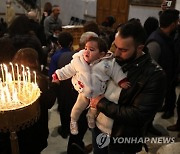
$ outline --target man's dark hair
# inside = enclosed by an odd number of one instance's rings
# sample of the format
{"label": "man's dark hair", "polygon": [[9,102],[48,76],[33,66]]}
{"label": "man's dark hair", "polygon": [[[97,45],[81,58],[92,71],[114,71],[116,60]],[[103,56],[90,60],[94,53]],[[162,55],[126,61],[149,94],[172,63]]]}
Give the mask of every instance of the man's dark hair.
{"label": "man's dark hair", "polygon": [[143,27],[142,26],[140,22],[136,21],[130,21],[132,22],[128,22],[120,27],[119,31],[119,35],[123,38],[125,38],[132,37],[134,40],[136,44],[137,45],[144,44],[146,39],[146,34]]}
{"label": "man's dark hair", "polygon": [[149,35],[150,37],[150,34],[156,30],[159,26],[159,22],[157,18],[153,17],[149,17],[145,20],[144,24],[144,28],[146,32],[148,38]]}
{"label": "man's dark hair", "polygon": [[99,50],[99,52],[103,52],[107,53],[108,52],[108,48],[105,41],[101,38],[97,37],[90,37],[87,42],[88,42],[92,41],[97,42]]}
{"label": "man's dark hair", "polygon": [[165,28],[166,28],[174,22],[176,22],[179,18],[179,11],[175,9],[170,9],[163,11],[159,18],[160,23],[160,27]]}
{"label": "man's dark hair", "polygon": [[58,39],[58,43],[62,46],[60,47],[66,48],[70,47],[70,45],[73,41],[73,36],[68,32],[61,32],[59,35]]}

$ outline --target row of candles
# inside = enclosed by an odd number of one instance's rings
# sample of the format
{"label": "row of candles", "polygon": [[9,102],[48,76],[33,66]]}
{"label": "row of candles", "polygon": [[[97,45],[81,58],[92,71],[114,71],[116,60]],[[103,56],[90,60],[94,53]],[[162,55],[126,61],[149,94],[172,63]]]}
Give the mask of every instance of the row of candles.
{"label": "row of candles", "polygon": [[[3,64],[0,64],[1,68],[2,76],[2,82],[8,82],[10,80],[14,81],[16,80],[15,77],[15,73],[14,66],[10,61],[11,71],[12,73],[9,72],[8,69],[7,65]],[[17,64],[15,64],[17,72],[17,81],[20,81],[21,79],[21,75],[23,79],[23,82],[29,82],[30,84],[31,80],[31,77],[30,68],[28,67],[27,66],[25,71],[25,66],[23,65],[21,65],[22,69],[22,73],[20,73],[19,69],[19,65]],[[37,72],[33,71],[34,75],[34,82],[36,85],[36,73]]]}
{"label": "row of candles", "polygon": [[[23,103],[30,103],[33,101],[34,101],[36,95],[38,95],[37,92],[38,86],[36,80],[36,73],[34,70],[32,75],[30,69],[30,68],[23,65],[14,64],[10,62],[9,65],[11,67],[9,67],[5,64],[0,64],[1,71],[0,86],[0,110],[3,109],[13,106],[23,105]],[[34,76],[32,81],[32,76]]]}

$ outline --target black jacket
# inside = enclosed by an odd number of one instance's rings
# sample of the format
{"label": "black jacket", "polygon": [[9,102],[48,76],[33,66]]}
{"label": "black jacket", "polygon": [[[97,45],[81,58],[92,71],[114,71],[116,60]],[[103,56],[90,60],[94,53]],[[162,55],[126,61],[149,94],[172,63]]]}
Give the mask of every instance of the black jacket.
{"label": "black jacket", "polygon": [[170,83],[175,79],[177,71],[178,59],[178,55],[175,51],[175,47],[174,40],[169,36],[168,36],[162,32],[160,28],[159,28],[151,34],[149,38],[148,37],[146,45],[147,44],[154,41],[158,43],[161,49],[160,57],[159,57],[158,61],[157,61],[159,65],[163,68],[167,76],[167,80],[169,84]]}
{"label": "black jacket", "polygon": [[[118,104],[111,102],[105,98],[101,99],[97,106],[98,110],[114,120],[111,137],[142,137],[145,129],[146,123],[151,120],[161,106],[162,105],[166,89],[166,79],[165,74],[161,67],[154,63],[153,62],[148,52],[131,63],[125,64],[122,68],[124,72],[128,71],[127,77],[129,82],[131,83],[131,87],[128,89],[122,89],[119,99]],[[142,143],[136,144],[114,144],[111,142],[109,147],[115,150],[126,152],[136,152],[141,151],[142,147]]]}

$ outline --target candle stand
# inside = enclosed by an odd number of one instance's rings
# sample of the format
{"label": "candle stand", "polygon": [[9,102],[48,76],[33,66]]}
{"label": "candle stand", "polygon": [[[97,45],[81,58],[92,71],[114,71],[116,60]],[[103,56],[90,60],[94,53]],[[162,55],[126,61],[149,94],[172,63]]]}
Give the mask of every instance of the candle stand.
{"label": "candle stand", "polygon": [[[38,119],[40,114],[40,108],[38,99],[40,96],[40,90],[36,82],[36,72],[31,73],[29,67],[26,67],[22,65],[20,66],[17,64],[13,65],[15,64],[10,63],[9,65],[4,64],[0,64],[0,70],[1,68],[0,75],[0,132],[4,133],[9,132],[10,134],[10,138],[12,154],[19,154],[19,150],[18,139],[16,132],[28,128],[28,127],[33,125]],[[32,78],[32,73],[34,76],[33,81]]]}
{"label": "candle stand", "polygon": [[38,120],[40,113],[40,109],[38,100],[32,104],[23,108],[18,109],[9,111],[4,111],[0,112],[0,132],[10,132],[10,138],[11,144],[12,154],[19,154],[18,138],[16,132],[20,130],[22,130],[32,125]]}

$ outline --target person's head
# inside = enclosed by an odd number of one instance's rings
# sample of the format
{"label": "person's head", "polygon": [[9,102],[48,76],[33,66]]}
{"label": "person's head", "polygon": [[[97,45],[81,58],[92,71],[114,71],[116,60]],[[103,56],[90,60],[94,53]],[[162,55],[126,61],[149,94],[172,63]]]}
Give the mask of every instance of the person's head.
{"label": "person's head", "polygon": [[90,32],[88,31],[95,32],[98,36],[100,33],[100,31],[98,25],[95,21],[89,21],[85,23],[83,27],[84,27],[84,32]]}
{"label": "person's head", "polygon": [[20,65],[22,64],[23,65],[30,68],[32,70],[36,70],[37,72],[40,68],[40,67],[38,59],[38,55],[37,51],[33,50],[35,49],[29,48],[23,48],[19,50],[18,51],[15,55],[12,62],[15,63],[19,64]]}
{"label": "person's head", "polygon": [[108,51],[108,50],[107,46],[104,40],[98,37],[90,37],[89,40],[87,40],[85,47],[83,56],[85,60],[87,63],[91,63],[98,59],[102,58]]}
{"label": "person's head", "polygon": [[115,56],[118,62],[123,63],[121,64],[127,63],[141,56],[143,53],[144,44],[146,39],[146,35],[144,29],[140,23],[136,21],[132,21],[134,22],[128,22],[120,27],[117,33],[116,34],[114,44],[116,49],[115,50]]}
{"label": "person's head", "polygon": [[46,2],[44,5],[44,12],[48,12],[47,13],[49,16],[52,12],[52,4],[50,2]]}
{"label": "person's head", "polygon": [[58,38],[59,35],[62,30],[62,27],[60,26],[56,26],[55,28],[54,26],[53,33],[53,37]]}
{"label": "person's head", "polygon": [[37,15],[35,11],[31,11],[27,13],[28,18],[32,20],[37,21]]}
{"label": "person's head", "polygon": [[14,56],[16,52],[16,50],[13,44],[11,39],[8,37],[1,37],[0,40],[0,48],[1,46],[0,53],[0,63],[7,63],[11,61],[12,61],[12,59]]}
{"label": "person's head", "polygon": [[153,17],[149,17],[145,20],[144,24],[144,28],[146,32],[147,36],[148,36],[159,27],[159,22],[157,18]]}
{"label": "person's head", "polygon": [[141,23],[140,19],[138,18],[132,18],[127,21],[128,22],[137,22]]}
{"label": "person's head", "polygon": [[170,32],[171,32],[176,29],[179,21],[179,11],[174,9],[170,9],[163,11],[160,16],[159,19],[160,24],[160,28],[165,29],[166,29]]}
{"label": "person's head", "polygon": [[31,30],[32,29],[30,25],[30,21],[28,17],[25,15],[21,15],[17,17],[16,17],[10,26],[9,26],[8,30],[10,37],[15,35],[19,35],[28,34]]}
{"label": "person's head", "polygon": [[53,16],[57,18],[59,16],[60,12],[60,6],[58,5],[53,5],[52,10],[52,12]]}
{"label": "person's head", "polygon": [[61,47],[66,48],[71,48],[73,41],[73,36],[68,32],[60,32],[59,36],[58,37],[58,43]]}
{"label": "person's head", "polygon": [[111,16],[108,16],[108,18],[107,16],[105,20],[102,24],[102,26],[108,27],[112,27],[113,25],[116,21],[115,17]]}
{"label": "person's head", "polygon": [[85,47],[85,45],[87,41],[90,37],[98,37],[98,35],[96,33],[92,32],[88,31],[90,32],[86,32],[82,34],[80,38],[79,47],[80,49],[84,49]]}

